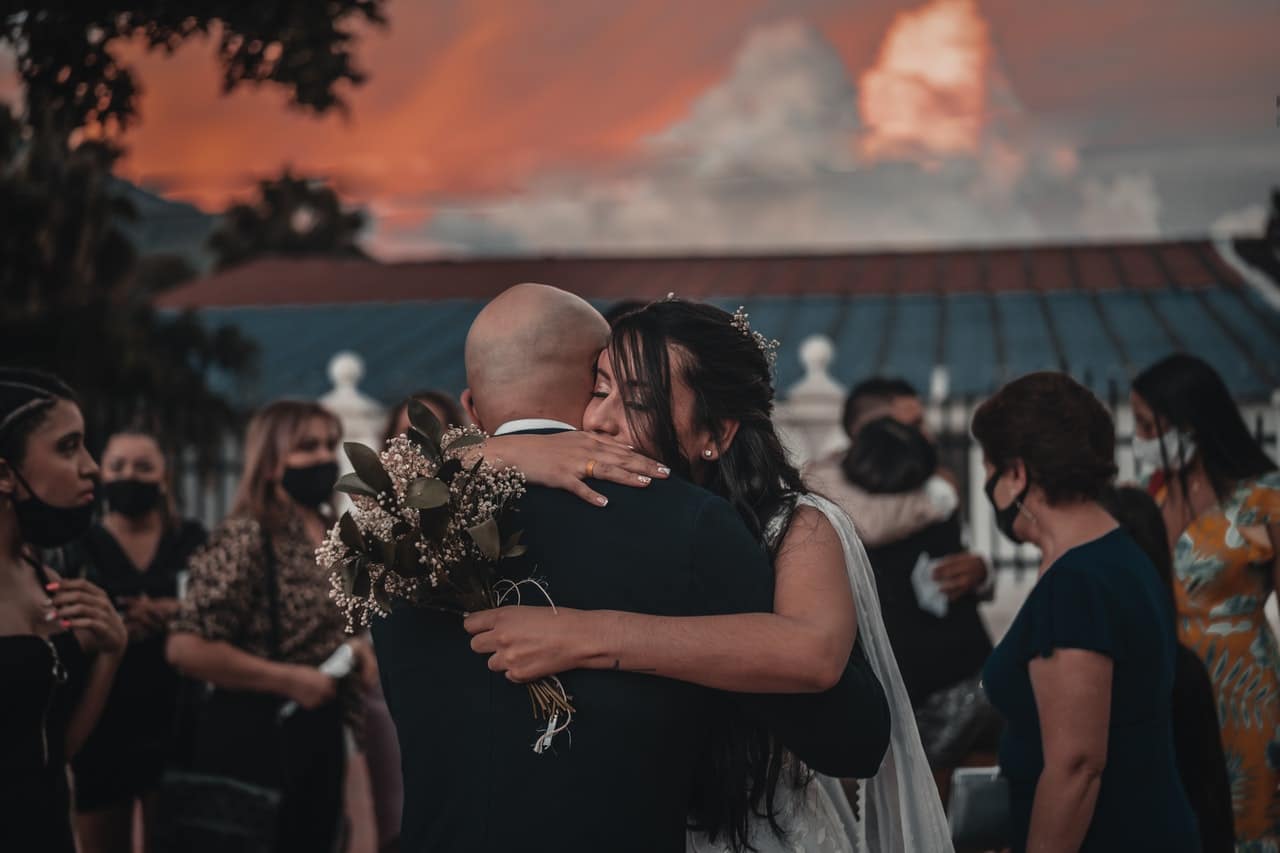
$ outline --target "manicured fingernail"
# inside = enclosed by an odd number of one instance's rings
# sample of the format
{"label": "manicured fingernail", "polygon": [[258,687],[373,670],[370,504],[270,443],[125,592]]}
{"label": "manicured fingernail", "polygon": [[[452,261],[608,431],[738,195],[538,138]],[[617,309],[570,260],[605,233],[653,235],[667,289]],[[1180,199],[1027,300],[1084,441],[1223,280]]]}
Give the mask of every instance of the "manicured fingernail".
{"label": "manicured fingernail", "polygon": [[45,586],[45,589],[49,591],[56,591],[61,585],[57,582],[51,582]]}
{"label": "manicured fingernail", "polygon": [[659,466],[658,471],[661,476],[669,476],[671,472],[671,468],[664,466]]}
{"label": "manicured fingernail", "polygon": [[71,622],[64,619],[60,623],[63,628],[71,628]]}
{"label": "manicured fingernail", "polygon": [[652,478],[644,475],[639,475],[638,479],[641,483],[646,485],[652,482]]}
{"label": "manicured fingernail", "polygon": [[599,496],[596,500],[597,504],[602,507],[607,506],[608,502],[607,498],[603,496]]}

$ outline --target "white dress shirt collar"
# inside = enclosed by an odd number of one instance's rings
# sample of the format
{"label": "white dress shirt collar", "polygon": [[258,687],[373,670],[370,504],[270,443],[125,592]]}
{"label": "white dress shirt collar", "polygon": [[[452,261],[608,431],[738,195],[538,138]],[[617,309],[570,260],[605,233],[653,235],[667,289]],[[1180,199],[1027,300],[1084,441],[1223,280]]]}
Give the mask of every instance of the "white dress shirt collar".
{"label": "white dress shirt collar", "polygon": [[501,425],[492,433],[495,437],[517,432],[524,432],[534,430],[546,430],[553,429],[574,431],[575,427],[557,420],[540,418],[526,418],[509,421]]}

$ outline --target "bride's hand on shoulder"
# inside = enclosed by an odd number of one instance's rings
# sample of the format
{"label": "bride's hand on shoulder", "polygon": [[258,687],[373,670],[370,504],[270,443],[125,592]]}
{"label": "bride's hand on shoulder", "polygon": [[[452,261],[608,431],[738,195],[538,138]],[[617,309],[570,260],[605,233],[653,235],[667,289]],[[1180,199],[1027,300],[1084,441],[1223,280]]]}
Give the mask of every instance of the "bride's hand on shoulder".
{"label": "bride's hand on shoulder", "polygon": [[591,636],[590,611],[536,606],[504,606],[471,614],[464,620],[464,628],[472,635],[471,646],[475,653],[489,655],[488,666],[490,670],[505,673],[508,679],[517,683],[525,683],[583,666],[590,653],[586,646]]}
{"label": "bride's hand on shoulder", "polygon": [[589,486],[585,481],[595,479],[638,488],[647,487],[654,478],[667,478],[670,474],[669,468],[625,445],[608,438],[581,431],[567,431],[548,435],[505,435],[486,439],[481,452],[487,461],[497,466],[510,465],[519,469],[531,483],[568,491],[597,506],[605,506],[608,500]]}

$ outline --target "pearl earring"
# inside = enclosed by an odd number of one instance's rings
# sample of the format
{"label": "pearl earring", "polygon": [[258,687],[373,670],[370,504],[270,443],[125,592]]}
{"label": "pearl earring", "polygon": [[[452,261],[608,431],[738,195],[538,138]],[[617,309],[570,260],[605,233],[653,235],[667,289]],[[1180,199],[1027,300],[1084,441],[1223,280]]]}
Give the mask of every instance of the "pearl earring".
{"label": "pearl earring", "polygon": [[702,452],[705,458],[710,459],[713,457],[713,449],[706,449]]}

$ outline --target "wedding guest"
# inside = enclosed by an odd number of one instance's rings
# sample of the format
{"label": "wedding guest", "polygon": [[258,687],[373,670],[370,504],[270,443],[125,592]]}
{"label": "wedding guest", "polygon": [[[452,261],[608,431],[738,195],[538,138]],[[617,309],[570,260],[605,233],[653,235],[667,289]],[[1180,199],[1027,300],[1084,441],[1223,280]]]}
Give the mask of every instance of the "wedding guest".
{"label": "wedding guest", "polygon": [[[1235,843],[1231,790],[1219,729],[1219,723],[1213,686],[1204,665],[1193,651],[1180,643],[1176,647],[1177,658],[1173,687],[1172,719],[1175,753],[1182,783],[1198,821],[1203,853],[1231,853]],[[1167,531],[1160,508],[1143,489],[1135,487],[1124,487],[1107,492],[1102,504],[1131,535],[1151,560],[1172,602],[1175,598],[1172,558],[1169,547]]]}
{"label": "wedding guest", "polygon": [[104,592],[86,579],[61,577],[34,558],[35,549],[56,549],[85,534],[91,522],[97,466],[84,445],[84,418],[70,388],[53,376],[34,371],[0,368],[0,680],[5,694],[0,711],[0,850],[75,853],[66,763],[81,747],[102,711],[127,640],[126,627]]}
{"label": "wedding guest", "polygon": [[[991,764],[1001,722],[980,688],[980,672],[993,646],[978,611],[979,597],[972,588],[951,596],[941,584],[932,588],[917,575],[917,565],[954,558],[976,560],[963,547],[957,497],[950,489],[949,515],[935,523],[866,549],[875,573],[885,624],[915,714],[922,741],[944,803],[948,798],[951,771],[975,754],[972,762]],[[938,461],[935,446],[916,428],[906,426],[890,415],[867,422],[860,430],[843,463],[847,485],[861,493],[851,509],[920,492],[937,476]],[[922,602],[920,595],[934,593],[934,599]],[[943,483],[937,485],[945,493],[950,487]]]}
{"label": "wedding guest", "polygon": [[1126,850],[1197,851],[1200,845],[1193,814],[1176,771],[1171,720],[1172,692],[1176,657],[1172,608],[1148,557],[1098,502],[1116,474],[1114,425],[1104,406],[1086,389],[1062,373],[1029,374],[1005,386],[976,410],[971,431],[983,450],[987,492],[1000,531],[1013,542],[1033,542],[1042,553],[1039,579],[984,668],[984,688],[1006,721],[999,762],[1010,789],[1013,850]]}
{"label": "wedding guest", "polygon": [[[279,790],[276,851],[332,850],[341,829],[345,752],[339,681],[316,668],[346,642],[350,642],[366,678],[377,677],[366,642],[345,639],[343,618],[329,600],[329,584],[313,555],[328,526],[325,509],[337,477],[336,448],[341,432],[335,416],[311,402],[278,401],[255,413],[247,430],[242,478],[231,515],[214,530],[207,545],[190,560],[187,594],[169,631],[168,660],[185,674],[211,683],[215,688],[197,719],[192,769]],[[356,686],[342,683],[343,695],[356,696]]]}
{"label": "wedding guest", "polygon": [[394,437],[405,433],[409,430],[408,404],[410,400],[416,400],[426,405],[436,417],[446,428],[465,425],[469,423],[458,401],[446,392],[435,390],[424,390],[412,394],[394,408],[389,416],[383,439],[384,443]]}
{"label": "wedding guest", "polygon": [[1280,473],[1246,425],[1220,376],[1204,361],[1187,354],[1175,354],[1137,375],[1130,394],[1135,418],[1135,457],[1154,474],[1149,488],[1161,507],[1173,551],[1179,639],[1201,657],[1213,680],[1232,791],[1237,846],[1261,849],[1280,847],[1280,648],[1264,614],[1264,604],[1275,592],[1280,571]]}
{"label": "wedding guest", "polygon": [[85,537],[58,552],[59,568],[66,576],[85,577],[101,587],[119,607],[130,639],[101,719],[73,763],[78,833],[84,853],[134,850],[134,809],[140,802],[144,815],[142,849],[150,849],[157,787],[170,750],[180,678],[164,659],[167,623],[177,612],[178,579],[192,553],[205,541],[205,531],[197,521],[185,521],[175,513],[167,462],[157,437],[144,429],[129,429],[110,436],[102,454],[102,491],[106,505],[103,518]]}

